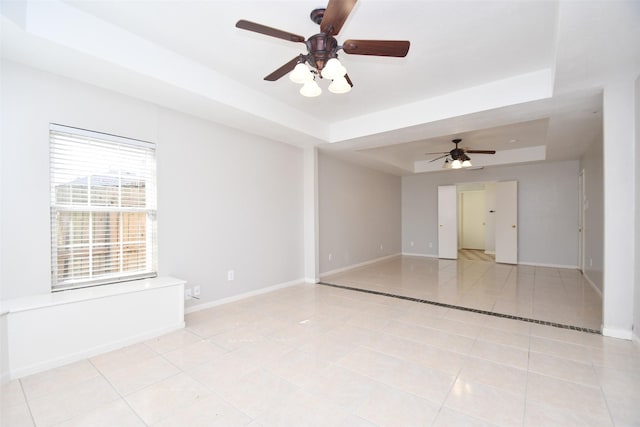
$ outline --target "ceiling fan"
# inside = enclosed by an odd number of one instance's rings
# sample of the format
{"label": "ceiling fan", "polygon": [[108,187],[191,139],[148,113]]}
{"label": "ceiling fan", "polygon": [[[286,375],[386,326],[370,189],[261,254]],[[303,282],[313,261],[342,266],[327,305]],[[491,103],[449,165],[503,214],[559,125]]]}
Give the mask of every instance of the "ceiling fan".
{"label": "ceiling fan", "polygon": [[451,141],[455,144],[455,148],[448,152],[442,152],[424,153],[428,155],[437,154],[443,154],[429,161],[432,162],[445,158],[445,162],[443,168],[451,168],[456,169],[470,167],[472,166],[471,161],[467,153],[476,154],[495,154],[496,150],[476,150],[463,148],[459,148],[458,145],[463,139],[454,139]]}
{"label": "ceiling fan", "polygon": [[305,43],[308,53],[298,55],[288,62],[265,77],[264,80],[275,81],[292,71],[289,78],[296,83],[305,84],[300,91],[304,96],[318,96],[322,91],[315,81],[315,76],[332,80],[329,90],[335,93],[345,93],[352,89],[353,84],[337,57],[340,50],[348,54],[399,57],[406,57],[410,45],[410,41],[384,40],[362,40],[348,39],[340,46],[334,36],[338,34],[354,6],[357,0],[329,0],[327,7],[315,9],[311,12],[310,17],[313,22],[320,25],[320,33],[313,35],[307,39],[299,35],[245,20],[239,20],[235,27],[294,42]]}

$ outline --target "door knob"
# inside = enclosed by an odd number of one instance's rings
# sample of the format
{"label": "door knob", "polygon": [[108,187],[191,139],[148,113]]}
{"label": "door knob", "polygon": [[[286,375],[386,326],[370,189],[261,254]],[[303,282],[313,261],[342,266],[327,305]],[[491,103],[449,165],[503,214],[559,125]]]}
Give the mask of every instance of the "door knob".
{"label": "door knob", "polygon": [[512,228],[516,228],[516,225],[512,225]]}

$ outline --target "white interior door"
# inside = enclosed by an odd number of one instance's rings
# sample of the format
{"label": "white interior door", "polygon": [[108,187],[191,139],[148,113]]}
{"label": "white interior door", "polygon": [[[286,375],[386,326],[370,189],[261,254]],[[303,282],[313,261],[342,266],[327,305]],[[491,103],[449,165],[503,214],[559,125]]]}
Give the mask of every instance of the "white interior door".
{"label": "white interior door", "polygon": [[458,254],[457,239],[457,192],[455,184],[447,186],[438,186],[438,219],[439,223],[438,232],[438,254],[439,258],[456,259]]}
{"label": "white interior door", "polygon": [[517,264],[518,260],[518,234],[517,181],[496,182],[496,240],[495,244],[496,258],[496,262],[511,264]]}
{"label": "white interior door", "polygon": [[495,237],[496,233],[495,228],[495,211],[496,207],[495,202],[496,198],[495,193],[495,183],[485,184],[485,192],[486,196],[485,211],[486,232],[485,241],[485,253],[491,254],[495,254]]}

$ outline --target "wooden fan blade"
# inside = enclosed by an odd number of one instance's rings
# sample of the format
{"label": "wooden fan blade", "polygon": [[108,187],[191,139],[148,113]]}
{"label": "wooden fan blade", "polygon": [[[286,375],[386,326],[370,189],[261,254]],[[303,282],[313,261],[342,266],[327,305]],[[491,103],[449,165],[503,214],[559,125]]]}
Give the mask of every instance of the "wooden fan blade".
{"label": "wooden fan blade", "polygon": [[347,75],[349,74],[345,74],[345,76],[344,76],[349,85],[352,87],[354,86],[349,76]]}
{"label": "wooden fan blade", "polygon": [[278,38],[294,42],[300,42],[305,43],[305,37],[291,33],[263,25],[248,21],[244,20],[240,20],[236,23],[236,27],[242,29]]}
{"label": "wooden fan blade", "polygon": [[428,162],[433,162],[439,160],[448,156],[449,154],[448,152],[447,154],[433,159]]}
{"label": "wooden fan blade", "polygon": [[321,32],[330,34],[334,36],[338,34],[354,6],[357,0],[330,0],[325,10],[323,18],[320,24]]}
{"label": "wooden fan blade", "polygon": [[466,153],[485,154],[494,154],[497,152],[494,150],[474,150],[470,149],[472,150],[465,150]]}
{"label": "wooden fan blade", "polygon": [[450,152],[448,151],[446,152],[433,152],[423,153],[426,155],[443,154],[450,154]]}
{"label": "wooden fan blade", "polygon": [[300,56],[296,56],[296,57],[265,77],[264,76],[264,80],[271,81],[275,81],[282,77],[294,69],[300,59]]}
{"label": "wooden fan blade", "polygon": [[404,57],[407,55],[410,45],[409,41],[377,40],[348,40],[344,42],[343,47],[344,52],[349,54],[382,56],[399,57]]}

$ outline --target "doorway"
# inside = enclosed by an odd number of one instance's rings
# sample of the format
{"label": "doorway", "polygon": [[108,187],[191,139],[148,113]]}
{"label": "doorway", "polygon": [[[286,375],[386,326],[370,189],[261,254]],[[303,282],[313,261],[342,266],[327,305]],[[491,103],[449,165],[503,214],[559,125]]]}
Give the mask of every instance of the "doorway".
{"label": "doorway", "polygon": [[442,186],[438,187],[439,245],[439,258],[458,259],[458,250],[481,251],[485,254],[494,255],[497,263],[517,264],[517,181],[507,181],[492,183],[472,183]]}

